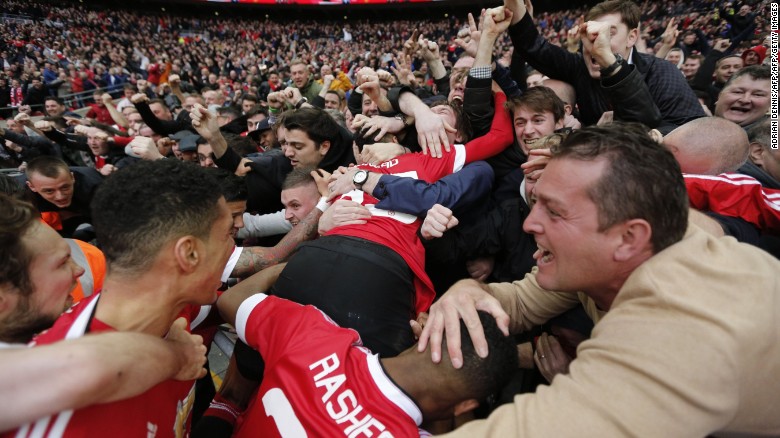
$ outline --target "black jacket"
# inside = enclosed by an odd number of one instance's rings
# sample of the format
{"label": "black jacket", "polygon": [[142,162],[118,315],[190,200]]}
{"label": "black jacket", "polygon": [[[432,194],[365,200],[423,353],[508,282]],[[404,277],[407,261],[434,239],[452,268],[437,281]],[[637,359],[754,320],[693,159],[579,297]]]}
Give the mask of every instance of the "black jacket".
{"label": "black jacket", "polygon": [[687,122],[705,115],[695,95],[678,69],[668,62],[633,50],[633,65],[626,64],[616,75],[602,80],[592,79],[581,55],[571,53],[546,41],[538,32],[531,17],[527,15],[520,21],[508,29],[514,48],[522,53],[529,65],[551,78],[562,80],[574,86],[577,96],[577,103],[583,125],[595,125],[605,111],[614,111],[614,120],[642,123],[651,128],[657,128],[665,133]]}
{"label": "black jacket", "polygon": [[[247,210],[261,214],[277,212],[283,208],[280,198],[283,181],[292,169],[289,159],[278,149],[274,149],[258,156],[249,158],[252,162],[247,165],[253,170],[247,174],[246,179],[248,191]],[[340,166],[348,166],[355,163],[352,148],[352,134],[345,129],[341,128],[336,138],[331,141],[331,146],[328,152],[320,163],[319,167],[331,173]],[[215,161],[218,166],[231,172],[235,171],[242,158],[229,147],[224,154]]]}

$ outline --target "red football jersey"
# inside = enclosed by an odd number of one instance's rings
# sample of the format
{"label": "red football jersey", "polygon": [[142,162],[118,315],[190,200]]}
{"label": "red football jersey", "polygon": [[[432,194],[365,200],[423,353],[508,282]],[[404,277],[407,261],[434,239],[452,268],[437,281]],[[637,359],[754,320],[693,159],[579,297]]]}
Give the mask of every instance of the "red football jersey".
{"label": "red football jersey", "polygon": [[[191,409],[194,401],[195,381],[182,381],[168,380],[135,397],[121,401],[91,406],[74,411],[70,410],[57,413],[21,427],[16,431],[6,433],[5,437],[95,437],[99,436],[160,438],[165,437],[186,437],[189,433]],[[37,336],[31,344],[32,346],[50,344],[60,340],[78,338],[89,332],[115,331],[112,327],[94,318],[94,312],[101,294],[96,294],[79,302],[61,316],[55,323],[53,327]],[[185,317],[192,326],[205,319],[213,306],[187,306],[179,316]]]}
{"label": "red football jersey", "polygon": [[[340,226],[331,230],[325,235],[339,235],[357,237],[389,247],[401,256],[415,274],[416,302],[416,313],[427,311],[436,296],[432,283],[425,271],[425,255],[424,248],[417,234],[421,221],[413,215],[374,208],[379,201],[369,194],[358,189],[342,195],[341,199],[347,199],[360,203],[368,208],[372,216],[365,224]],[[511,120],[507,112],[503,108],[506,98],[502,92],[495,95],[495,115],[489,132],[485,135],[469,142],[465,145],[452,145],[450,152],[443,150],[441,159],[420,153],[405,154],[377,165],[364,164],[357,167],[373,172],[420,179],[432,183],[447,175],[459,171],[465,164],[490,157],[500,152],[513,141]]]}
{"label": "red football jersey", "polygon": [[762,232],[774,230],[780,230],[780,190],[775,190],[762,187],[760,183],[752,177],[740,174],[728,174],[724,173],[716,176],[688,174],[684,174],[685,181],[691,207],[705,211],[710,211],[727,216],[740,218],[758,227]]}
{"label": "red football jersey", "polygon": [[310,435],[334,437],[407,437],[425,435],[418,427],[422,420],[422,414],[415,402],[393,383],[384,371],[378,357],[362,346],[359,336],[354,330],[339,327],[315,307],[301,305],[276,297],[257,294],[244,301],[237,312],[236,329],[241,339],[261,353],[266,364],[263,382],[246,411],[240,419],[234,437],[300,437]]}

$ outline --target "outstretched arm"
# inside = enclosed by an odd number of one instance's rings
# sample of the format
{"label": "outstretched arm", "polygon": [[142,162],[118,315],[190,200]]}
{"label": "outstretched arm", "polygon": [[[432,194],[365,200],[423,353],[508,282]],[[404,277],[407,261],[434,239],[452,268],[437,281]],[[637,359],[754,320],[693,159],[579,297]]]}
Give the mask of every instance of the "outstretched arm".
{"label": "outstretched arm", "polygon": [[237,278],[243,278],[269,267],[277,264],[287,259],[301,242],[312,239],[317,236],[317,226],[319,219],[322,214],[321,210],[315,208],[274,247],[245,247],[242,252],[230,276]]}
{"label": "outstretched arm", "polygon": [[13,403],[6,403],[0,414],[0,431],[7,430],[38,418],[67,409],[75,409],[99,403],[105,403],[129,398],[144,392],[153,386],[167,379],[191,380],[203,377],[206,349],[200,336],[186,332],[186,321],[180,317],[172,326],[166,339],[140,333],[120,332],[95,334],[80,338],[32,348],[0,349],[0,391],[4,394],[14,394]]}

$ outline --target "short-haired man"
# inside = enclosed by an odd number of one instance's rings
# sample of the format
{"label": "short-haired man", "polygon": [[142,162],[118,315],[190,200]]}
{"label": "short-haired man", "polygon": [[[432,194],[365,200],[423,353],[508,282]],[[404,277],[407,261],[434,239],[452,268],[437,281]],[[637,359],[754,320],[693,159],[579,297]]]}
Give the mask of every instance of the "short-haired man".
{"label": "short-haired man", "polygon": [[641,53],[634,48],[639,36],[639,23],[641,11],[638,5],[629,0],[610,0],[602,2],[591,8],[586,17],[587,22],[580,26],[583,44],[583,55],[571,53],[546,41],[538,32],[522,0],[506,0],[505,6],[513,11],[512,24],[508,31],[516,51],[520,52],[530,65],[551,78],[560,79],[575,86],[582,124],[587,125],[595,124],[606,110],[614,110],[614,120],[640,122],[651,128],[657,128],[665,133],[686,122],[705,115],[695,95],[675,66],[649,55]]}
{"label": "short-haired man", "polygon": [[27,187],[34,195],[34,202],[38,210],[48,217],[47,222],[64,236],[71,237],[79,225],[91,222],[91,212],[90,207],[94,193],[103,180],[99,173],[93,169],[87,168],[69,168],[65,162],[55,157],[49,156],[41,156],[29,162],[26,169]]}
{"label": "short-haired man", "polygon": [[704,57],[698,54],[693,54],[686,58],[682,65],[681,70],[684,76],[689,83],[693,80],[702,64]]}
{"label": "short-haired man", "polygon": [[63,101],[59,97],[53,96],[46,96],[44,103],[44,111],[47,116],[53,118],[57,117],[66,116],[81,117],[76,114],[68,111],[66,106],[65,106]]}
{"label": "short-haired man", "polygon": [[217,90],[208,90],[202,93],[205,104],[209,107],[220,107],[225,105],[226,99],[224,94]]}
{"label": "short-haired man", "polygon": [[351,145],[347,145],[347,141],[351,140],[333,119],[322,110],[314,108],[302,108],[291,113],[284,118],[286,146],[284,153],[293,167],[314,168],[318,167],[326,169],[331,168],[335,165],[348,165],[353,161]]}
{"label": "short-haired man", "polygon": [[734,74],[728,81],[721,92],[715,105],[715,115],[726,119],[738,124],[747,130],[754,124],[765,118],[771,103],[771,93],[770,72],[768,66],[751,66],[743,69]]}
{"label": "short-haired man", "polygon": [[515,136],[523,152],[527,157],[531,144],[543,137],[551,134],[564,126],[565,111],[563,102],[552,89],[541,85],[529,89],[519,97],[513,98],[507,103],[507,107],[512,113]]}
{"label": "short-haired man", "polygon": [[[162,337],[177,317],[185,316],[191,328],[201,322],[215,300],[221,274],[234,246],[232,237],[234,225],[230,211],[216,181],[198,167],[175,160],[140,161],[107,180],[95,196],[93,214],[97,237],[105,254],[109,268],[102,292],[84,300],[57,320],[54,326],[35,340],[37,345],[48,344],[64,338],[76,338],[91,332],[122,331],[139,332]],[[138,396],[124,401],[92,406],[74,411],[66,411],[38,421],[24,431],[56,424],[64,437],[114,433],[163,434],[167,436],[187,435],[194,392],[193,381],[168,380]]]}
{"label": "short-haired man", "polygon": [[241,106],[242,114],[248,115],[251,111],[255,109],[259,102],[258,96],[251,94],[246,94],[242,96],[241,102]]}
{"label": "short-haired man", "polygon": [[363,347],[358,333],[353,330],[339,327],[322,312],[312,306],[304,306],[255,291],[267,291],[282,267],[275,267],[258,274],[223,295],[218,304],[222,316],[236,325],[240,338],[259,351],[267,364],[261,385],[245,414],[235,436],[305,436],[307,432],[327,436],[421,436],[419,428],[423,420],[447,419],[475,408],[481,401],[503,384],[517,364],[516,350],[510,338],[501,333],[488,314],[480,314],[492,353],[485,359],[479,358],[468,339],[463,339],[463,347],[467,351],[466,366],[458,371],[448,364],[432,364],[427,357],[411,348],[394,358],[381,358]]}
{"label": "short-haired man", "polygon": [[310,102],[314,100],[316,96],[321,92],[322,85],[313,79],[307,64],[301,59],[295,59],[290,62],[290,72],[293,85],[298,88],[302,97],[307,99]]}
{"label": "short-haired man", "polygon": [[[456,350],[458,317],[464,318],[467,326],[476,325],[475,309],[490,311],[510,333],[526,330],[580,303],[596,322],[592,338],[581,344],[567,374],[558,374],[549,387],[515,398],[514,403],[497,409],[486,421],[474,421],[455,431],[452,436],[520,436],[520,429],[533,436],[573,436],[592,429],[606,436],[636,435],[703,436],[719,432],[738,434],[776,434],[780,429],[780,419],[771,408],[780,386],[774,376],[780,372],[780,352],[765,334],[779,331],[780,307],[765,305],[779,293],[777,279],[780,262],[764,252],[731,239],[718,239],[688,224],[688,198],[680,169],[671,153],[650,138],[642,128],[616,125],[575,130],[559,147],[552,148],[552,158],[534,189],[537,201],[523,227],[537,238],[537,269],[520,282],[485,285],[466,280],[453,286],[433,307],[421,338],[421,349],[430,338],[435,360],[440,358],[437,346],[446,324],[449,355],[461,364]],[[557,359],[546,355],[547,345],[537,346],[536,363],[547,364]],[[476,330],[471,331],[477,351],[489,353]],[[722,276],[723,272],[751,272],[750,276]],[[728,366],[713,367],[713,360]]]}
{"label": "short-haired man", "polygon": [[[317,224],[323,212],[328,206],[323,197],[327,192],[324,181],[321,188],[310,170],[298,168],[290,172],[285,179],[281,196],[285,210],[275,214],[276,218],[262,218],[243,213],[246,209],[246,201],[243,203],[241,222],[237,224],[236,234],[242,237],[249,237],[260,232],[262,226],[272,226],[278,234],[288,233],[274,247],[253,246],[236,248],[225,270],[229,277],[242,278],[249,276],[265,268],[286,260],[301,242],[315,238],[317,234]],[[246,227],[247,229],[238,234],[241,228]],[[234,214],[240,210],[232,209]],[[223,281],[228,277],[223,276]]]}
{"label": "short-haired man", "polygon": [[[11,343],[27,342],[40,330],[48,329],[68,305],[70,288],[84,271],[73,261],[68,244],[49,227],[41,222],[33,205],[0,193],[0,370],[0,392],[14,395],[13,403],[8,403],[0,413],[0,432],[55,412],[132,397],[169,378],[189,380],[203,374],[205,348],[200,338],[189,336],[184,330],[183,320],[171,326],[167,341],[138,333],[117,333],[96,335],[38,348],[5,348]],[[63,378],[64,374],[71,377],[78,374],[79,378]]]}
{"label": "short-haired man", "polygon": [[316,181],[306,169],[294,169],[286,178],[282,187],[281,197],[281,201],[284,206],[284,218],[294,227],[298,225],[310,212],[314,210],[320,200],[321,195],[318,190]]}
{"label": "short-haired man", "polygon": [[338,90],[328,90],[324,97],[324,109],[335,109],[343,112],[346,102],[342,94],[340,94]]}
{"label": "short-haired man", "polygon": [[729,40],[719,40],[703,61],[692,81],[690,81],[691,87],[698,92],[705,93],[709,98],[708,106],[711,112],[714,111],[714,104],[723,88],[725,84],[731,77],[735,73],[744,67],[744,63],[741,56],[728,52],[729,44]]}

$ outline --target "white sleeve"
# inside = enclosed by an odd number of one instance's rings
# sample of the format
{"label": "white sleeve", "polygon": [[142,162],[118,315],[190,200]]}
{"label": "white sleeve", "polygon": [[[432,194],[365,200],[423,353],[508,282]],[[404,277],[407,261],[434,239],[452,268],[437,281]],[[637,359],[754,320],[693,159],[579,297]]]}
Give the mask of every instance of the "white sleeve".
{"label": "white sleeve", "polygon": [[461,144],[455,144],[451,147],[453,147],[455,153],[455,157],[453,165],[453,173],[460,171],[464,167],[466,160],[466,153],[465,146]]}
{"label": "white sleeve", "polygon": [[242,341],[248,344],[246,338],[246,328],[248,320],[254,308],[262,302],[268,296],[263,293],[258,293],[249,297],[241,303],[237,312],[235,322],[235,326],[237,334]]}
{"label": "white sleeve", "polygon": [[251,237],[261,237],[287,233],[292,229],[292,225],[285,218],[285,212],[282,210],[275,213],[263,215],[252,215],[248,213],[243,214],[244,227],[238,230],[237,237],[241,239]]}
{"label": "white sleeve", "polygon": [[235,267],[238,261],[243,250],[243,247],[235,246],[233,252],[230,257],[222,274],[221,279],[223,283],[227,281],[230,277],[230,275]]}

